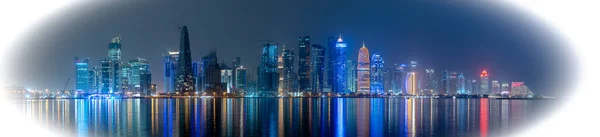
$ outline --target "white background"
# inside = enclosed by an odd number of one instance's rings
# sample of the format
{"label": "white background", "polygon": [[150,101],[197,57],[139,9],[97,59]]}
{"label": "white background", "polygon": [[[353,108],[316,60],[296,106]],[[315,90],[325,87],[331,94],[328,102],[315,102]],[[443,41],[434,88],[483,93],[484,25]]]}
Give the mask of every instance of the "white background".
{"label": "white background", "polygon": [[[546,22],[550,22],[555,29],[563,36],[576,52],[576,57],[581,64],[577,67],[581,73],[574,89],[575,93],[567,96],[568,100],[558,109],[547,119],[542,121],[525,133],[518,133],[514,136],[536,137],[547,136],[599,136],[600,132],[600,115],[599,111],[600,107],[600,83],[599,76],[600,53],[599,49],[600,45],[600,1],[594,0],[567,0],[563,1],[553,0],[514,0],[509,2],[519,9],[531,13]],[[2,0],[0,4],[0,57],[3,57],[4,49],[19,45],[12,44],[15,39],[23,36],[26,31],[48,15],[74,4],[73,0],[41,0],[37,1],[25,0]],[[8,104],[4,99],[0,98],[0,136],[50,136],[51,134],[28,120],[12,106]],[[0,74],[7,71],[1,69],[19,69],[5,66],[0,61]],[[0,87],[4,87],[3,81],[10,79],[0,79]],[[53,133],[59,137],[60,133]]]}

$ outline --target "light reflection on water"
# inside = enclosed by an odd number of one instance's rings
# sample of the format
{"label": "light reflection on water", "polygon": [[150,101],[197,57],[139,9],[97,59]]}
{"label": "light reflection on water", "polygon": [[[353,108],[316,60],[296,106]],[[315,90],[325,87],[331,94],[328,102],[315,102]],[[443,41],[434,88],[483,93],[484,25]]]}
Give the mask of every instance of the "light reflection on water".
{"label": "light reflection on water", "polygon": [[21,106],[23,113],[32,120],[51,131],[62,133],[67,136],[211,136],[215,135],[228,136],[476,136],[507,135],[521,130],[539,117],[539,108],[549,100],[507,100],[485,99],[414,99],[392,98],[202,98],[204,99],[160,99],[68,100],[14,100],[13,103]]}

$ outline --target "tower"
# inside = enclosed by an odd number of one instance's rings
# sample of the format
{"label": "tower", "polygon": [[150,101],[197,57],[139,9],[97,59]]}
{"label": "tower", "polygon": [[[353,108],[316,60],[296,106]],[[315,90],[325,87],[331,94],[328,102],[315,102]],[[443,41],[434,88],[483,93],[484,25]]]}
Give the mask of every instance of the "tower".
{"label": "tower", "polygon": [[347,87],[347,76],[345,70],[346,72],[346,48],[347,46],[340,35],[336,41],[334,50],[334,55],[335,59],[334,66],[334,76],[335,80],[333,84],[332,85],[332,91],[338,93],[345,93],[347,90],[346,85]]}
{"label": "tower", "polygon": [[279,75],[277,73],[277,46],[269,43],[263,45],[262,52],[261,60],[258,72],[258,89],[260,93],[267,95],[273,95],[277,92],[279,79]]}
{"label": "tower", "polygon": [[371,62],[371,93],[380,94],[380,93],[384,93],[384,76],[383,78],[384,69],[383,65],[384,63],[383,59],[380,54],[375,53],[375,54],[372,55]]}
{"label": "tower", "polygon": [[483,70],[480,76],[481,82],[480,88],[479,90],[480,92],[478,93],[483,94],[489,94],[489,79],[488,72],[485,70]]}
{"label": "tower", "polygon": [[192,74],[192,70],[191,55],[189,37],[187,26],[183,26],[181,29],[180,40],[180,47],[179,58],[178,63],[177,72],[176,91],[178,91],[182,93],[189,92],[194,92],[194,87],[195,83],[194,78]]}
{"label": "tower", "polygon": [[299,58],[298,65],[298,76],[299,76],[298,80],[299,88],[300,92],[303,92],[312,91],[311,87],[312,88],[310,80],[311,80],[310,76],[311,72],[311,50],[310,37],[308,36],[298,37],[299,46],[298,57]]}
{"label": "tower", "polygon": [[360,48],[358,56],[357,73],[357,77],[358,81],[357,82],[358,88],[358,92],[361,93],[369,93],[370,91],[370,63],[369,52],[364,43],[363,42],[363,46]]}
{"label": "tower", "polygon": [[324,84],[324,75],[325,67],[324,69],[325,61],[325,48],[322,46],[317,44],[313,44],[311,47],[311,73],[311,82],[312,88],[311,88],[313,93],[319,93],[323,92]]}

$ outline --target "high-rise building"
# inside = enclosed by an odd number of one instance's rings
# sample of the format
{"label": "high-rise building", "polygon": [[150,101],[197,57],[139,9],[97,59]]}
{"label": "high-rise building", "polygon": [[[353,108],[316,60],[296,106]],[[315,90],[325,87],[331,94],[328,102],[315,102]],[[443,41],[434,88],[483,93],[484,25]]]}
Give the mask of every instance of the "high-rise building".
{"label": "high-rise building", "polygon": [[151,73],[147,72],[142,72],[140,75],[140,95],[143,96],[150,96],[152,94],[151,87],[152,86]]}
{"label": "high-rise building", "polygon": [[110,82],[110,61],[108,60],[102,60],[100,61],[101,65],[100,80],[100,84],[99,89],[100,87],[100,93],[106,94],[107,93],[112,93],[109,89],[111,83]]}
{"label": "high-rise building", "polygon": [[192,74],[192,70],[191,53],[190,47],[189,36],[187,26],[183,26],[181,29],[180,39],[179,56],[178,64],[177,71],[176,91],[183,93],[185,93],[194,92],[195,84],[194,78]]}
{"label": "high-rise building", "polygon": [[299,37],[298,42],[299,40],[299,44],[298,59],[299,57],[298,66],[298,74],[299,78],[298,79],[299,87],[299,91],[302,92],[307,92],[312,91],[312,87],[311,76],[311,65],[312,67],[311,58],[311,50],[310,37],[308,36],[302,36],[304,37]]}
{"label": "high-rise building", "polygon": [[510,92],[510,85],[507,83],[503,83],[502,82],[501,87],[502,91],[501,89],[501,94],[509,94]]}
{"label": "high-rise building", "polygon": [[211,51],[209,54],[203,57],[200,66],[201,72],[200,70],[201,75],[197,77],[197,81],[201,83],[198,88],[201,89],[197,91],[206,92],[220,92],[224,90],[222,90],[221,79],[221,67],[218,62],[217,58],[217,54],[216,51]]}
{"label": "high-rise building", "polygon": [[130,84],[130,80],[132,77],[132,75],[131,64],[127,63],[123,63],[121,67],[121,86],[120,84],[121,91],[126,92],[131,90],[129,89],[133,89],[132,88]]}
{"label": "high-rise building", "polygon": [[[236,73],[238,67],[239,68],[241,65],[241,57],[235,57],[235,58],[232,63],[233,69],[232,77],[235,78],[233,79],[237,78],[237,71]],[[235,91],[239,88],[236,87],[237,80],[233,80],[233,86],[232,86],[234,91]]]}
{"label": "high-rise building", "polygon": [[75,57],[76,75],[76,84],[75,91],[78,92],[88,93],[90,91],[90,87],[89,83],[90,77],[88,69],[88,65],[89,59],[81,60],[80,61],[78,57]]}
{"label": "high-rise building", "polygon": [[392,87],[393,76],[396,64],[392,65],[387,65],[387,67],[385,68],[383,76],[384,76],[384,92],[387,93],[393,93]]}
{"label": "high-rise building", "polygon": [[335,63],[337,58],[336,55],[336,47],[337,39],[334,37],[332,36],[327,38],[327,57],[326,76],[326,82],[325,80],[326,86],[333,88],[334,85],[337,80],[335,78]]}
{"label": "high-rise building", "polygon": [[479,92],[480,85],[478,83],[476,79],[472,79],[474,80],[470,80],[471,86],[471,90],[470,94],[478,94]]}
{"label": "high-rise building", "polygon": [[458,90],[458,76],[457,72],[450,72],[448,78],[448,89],[449,89],[447,93],[448,94],[457,94]]}
{"label": "high-rise building", "polygon": [[408,74],[407,72],[406,84],[407,94],[412,95],[416,95],[418,94],[417,85],[416,73],[414,72],[409,72]]}
{"label": "high-rise building", "polygon": [[406,64],[402,64],[398,65],[394,65],[395,68],[393,74],[392,89],[394,93],[399,94],[400,94],[406,91],[405,88],[405,84],[406,78],[405,74]]}
{"label": "high-rise building", "polygon": [[338,93],[347,93],[346,82],[347,78],[346,72],[346,60],[347,62],[346,56],[347,44],[345,43],[340,35],[336,41],[334,50],[334,57],[335,61],[333,65],[334,69],[333,71],[335,80],[333,84],[331,84],[332,86],[332,91]]}
{"label": "high-rise building", "polygon": [[470,80],[468,80],[464,83],[466,84],[465,89],[465,94],[470,95],[473,93],[473,82]]}
{"label": "high-rise building", "polygon": [[294,59],[296,58],[293,50],[285,49],[282,52],[282,63],[281,78],[282,80],[280,84],[283,91],[283,92],[287,93],[291,92],[295,92],[297,91],[294,85],[297,75],[295,75],[294,70]]}
{"label": "high-rise building", "polygon": [[109,44],[108,46],[109,48],[108,55],[110,63],[109,64],[110,69],[109,76],[110,76],[109,81],[110,82],[109,87],[109,92],[111,93],[116,92],[120,92],[121,86],[120,71],[121,71],[120,67],[121,61],[121,43],[120,36],[116,36],[118,37],[113,38]]}
{"label": "high-rise building", "polygon": [[458,89],[457,94],[467,94],[466,89],[466,81],[464,77],[463,73],[460,73],[458,77]]}
{"label": "high-rise building", "polygon": [[371,86],[371,93],[380,94],[380,93],[384,93],[384,78],[383,76],[384,70],[383,64],[384,66],[384,61],[380,54],[374,53],[372,56],[370,63],[371,63],[371,78],[370,82]]}
{"label": "high-rise building", "polygon": [[223,86],[225,86],[226,91],[227,93],[231,93],[232,92],[233,82],[233,69],[227,68],[223,69],[221,69],[221,82]]}
{"label": "high-rise building", "polygon": [[443,70],[445,71],[442,71],[442,77],[440,83],[440,88],[439,93],[442,94],[450,94],[449,81],[449,75],[447,70]]}
{"label": "high-rise building", "polygon": [[263,45],[262,52],[261,60],[258,72],[258,84],[257,82],[258,90],[259,92],[264,95],[275,95],[278,89],[278,82],[279,76],[277,70],[277,61],[278,57],[277,52],[277,46],[269,43]]}
{"label": "high-rise building", "polygon": [[141,58],[136,58],[138,59],[130,60],[129,63],[131,66],[131,76],[129,80],[133,88],[129,90],[131,90],[136,92],[140,92],[142,91],[141,82],[141,75],[144,74],[148,74],[150,73],[150,69],[149,64],[145,59]]}
{"label": "high-rise building", "polygon": [[235,87],[236,87],[238,91],[246,91],[247,89],[246,90],[247,85],[247,81],[246,76],[247,78],[246,72],[246,68],[245,68],[242,66],[239,67],[235,69],[237,70],[235,71],[236,75],[235,82],[236,80]]}
{"label": "high-rise building", "polygon": [[178,60],[179,58],[179,52],[173,52],[169,51],[168,53],[169,54],[164,56],[164,93],[175,93],[176,86],[175,84],[177,74],[176,76],[176,74],[177,68],[176,70]]}
{"label": "high-rise building", "polygon": [[116,36],[118,37],[113,38],[109,44],[109,51],[108,56],[110,61],[121,61],[121,43],[120,36]]}
{"label": "high-rise building", "polygon": [[88,71],[88,73],[89,81],[88,79],[89,85],[89,92],[92,93],[97,93],[99,90],[99,84],[100,78],[99,76],[100,72],[100,71],[96,66],[92,68]]}
{"label": "high-rise building", "polygon": [[494,80],[491,81],[492,86],[491,91],[492,89],[492,94],[500,94],[501,92],[501,86],[499,82],[500,81]]}
{"label": "high-rise building", "polygon": [[425,73],[424,86],[423,90],[425,94],[427,94],[431,95],[436,93],[438,88],[437,85],[437,79],[435,74],[435,70],[433,69],[425,69]]}
{"label": "high-rise building", "polygon": [[489,79],[488,72],[485,70],[484,69],[480,76],[481,82],[480,88],[479,90],[479,94],[489,94]]}
{"label": "high-rise building", "polygon": [[351,60],[347,60],[346,63],[346,83],[347,91],[348,91],[352,93],[356,93],[357,89],[357,67],[356,65],[357,63]]}
{"label": "high-rise building", "polygon": [[407,72],[412,73],[414,73],[415,76],[414,76],[416,83],[417,87],[416,85],[416,91],[419,92],[419,93],[415,93],[415,94],[419,94],[421,92],[421,79],[418,77],[420,77],[419,70],[418,71],[417,66],[418,62],[416,61],[410,61],[410,65],[408,70],[410,70]]}
{"label": "high-rise building", "polygon": [[312,51],[311,52],[311,66],[312,64],[311,71],[311,76],[312,88],[311,88],[313,93],[319,93],[323,92],[324,84],[325,58],[325,48],[322,46],[317,44],[313,44],[311,47]]}
{"label": "high-rise building", "polygon": [[369,52],[364,43],[363,42],[363,46],[360,48],[358,56],[357,73],[357,78],[358,92],[361,93],[370,93],[370,59]]}

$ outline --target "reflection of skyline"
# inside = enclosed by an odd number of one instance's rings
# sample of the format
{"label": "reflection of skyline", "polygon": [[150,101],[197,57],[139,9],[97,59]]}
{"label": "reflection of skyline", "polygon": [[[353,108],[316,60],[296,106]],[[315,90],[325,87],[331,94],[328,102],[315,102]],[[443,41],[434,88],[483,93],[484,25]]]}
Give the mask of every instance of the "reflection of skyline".
{"label": "reflection of skyline", "polygon": [[68,135],[87,136],[177,136],[185,135],[200,136],[222,135],[229,136],[384,136],[432,136],[441,134],[455,136],[487,136],[494,134],[518,131],[535,113],[527,110],[537,104],[526,100],[464,99],[442,99],[362,98],[301,98],[296,99],[278,98],[256,98],[216,99],[153,99],[131,100],[38,100],[22,101],[23,112],[33,120],[54,131],[61,131]]}

